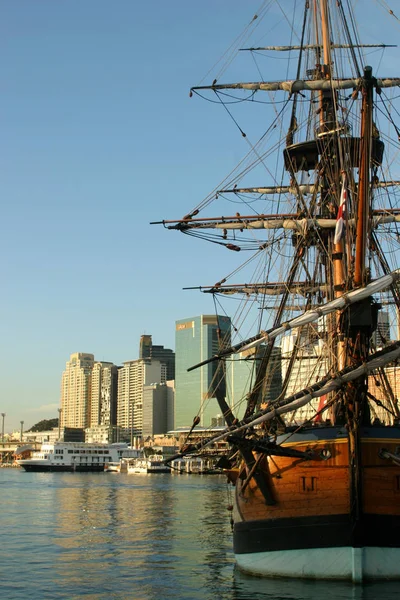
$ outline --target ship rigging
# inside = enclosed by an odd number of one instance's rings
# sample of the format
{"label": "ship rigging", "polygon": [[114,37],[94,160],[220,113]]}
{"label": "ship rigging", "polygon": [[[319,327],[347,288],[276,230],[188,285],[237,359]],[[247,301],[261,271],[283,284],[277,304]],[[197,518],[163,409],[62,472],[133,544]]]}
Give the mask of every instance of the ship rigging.
{"label": "ship rigging", "polygon": [[[245,49],[253,58],[270,53],[297,55],[292,77],[224,84],[219,77],[210,84],[192,87],[190,95],[207,96],[221,104],[251,148],[239,164],[205,199],[179,219],[160,221],[167,229],[202,238],[236,253],[244,262],[217,282],[200,288],[216,298],[240,298],[233,311],[233,334],[221,340],[219,352],[195,365],[187,365],[188,370],[200,369],[212,361],[217,364],[215,379],[225,378],[229,359],[253,357],[253,374],[243,401],[214,392],[227,424],[226,431],[206,444],[227,438],[233,449],[227,471],[235,485],[234,552],[240,569],[257,575],[349,579],[400,578],[400,470],[398,457],[400,445],[397,369],[400,353],[400,342],[391,340],[400,312],[399,274],[400,208],[399,184],[400,114],[396,106],[400,77],[378,75],[365,59],[365,53],[394,47],[389,44],[365,44],[358,34],[356,17],[349,2],[327,0],[306,0],[300,16],[292,5],[285,14],[298,43],[255,45]],[[270,123],[254,144],[233,113],[236,104],[248,103],[259,115],[264,106],[260,95],[272,102],[275,111]],[[271,399],[266,392],[275,370],[281,369],[281,392]],[[271,3],[265,3],[253,23],[265,17]],[[216,217],[202,215],[214,203]],[[201,451],[199,445],[186,451]],[[240,274],[242,283],[232,280]]]}

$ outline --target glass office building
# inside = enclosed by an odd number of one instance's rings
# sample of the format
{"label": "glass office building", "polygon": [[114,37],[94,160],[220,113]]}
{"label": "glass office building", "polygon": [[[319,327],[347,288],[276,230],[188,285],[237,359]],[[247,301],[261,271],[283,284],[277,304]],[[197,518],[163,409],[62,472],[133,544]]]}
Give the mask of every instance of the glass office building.
{"label": "glass office building", "polygon": [[226,382],[225,375],[219,366],[219,362],[213,362],[187,373],[188,368],[203,361],[217,353],[221,347],[231,346],[231,319],[225,316],[213,315],[201,315],[199,316],[176,321],[175,374],[175,428],[191,426],[195,417],[200,416],[200,426],[209,427],[216,416],[221,414],[215,395],[218,392],[226,396]]}
{"label": "glass office building", "polygon": [[[235,407],[234,413],[237,417],[242,418],[247,407],[247,397],[252,389],[255,382],[258,370],[262,364],[262,360],[266,351],[266,346],[263,345],[257,348],[253,348],[241,353],[236,354],[231,356],[227,362],[226,369],[227,391],[227,401],[230,406]],[[272,349],[270,360],[266,369],[262,389],[258,401],[259,404],[267,404],[275,400],[281,395],[282,387],[281,349],[277,347]]]}

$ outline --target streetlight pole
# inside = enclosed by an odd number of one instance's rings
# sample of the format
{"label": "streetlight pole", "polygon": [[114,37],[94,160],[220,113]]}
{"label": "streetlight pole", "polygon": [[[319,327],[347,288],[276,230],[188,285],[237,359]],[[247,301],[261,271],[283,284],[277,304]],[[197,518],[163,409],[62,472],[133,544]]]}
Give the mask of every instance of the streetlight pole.
{"label": "streetlight pole", "polygon": [[58,439],[60,442],[61,436],[61,418],[62,408],[58,408],[59,417],[58,420]]}
{"label": "streetlight pole", "polygon": [[133,446],[133,401],[131,404],[131,428],[130,443],[131,449]]}
{"label": "streetlight pole", "polygon": [[2,419],[2,442],[4,445],[5,437],[4,428],[4,424],[6,413],[1,413]]}
{"label": "streetlight pole", "polygon": [[20,422],[21,426],[21,431],[20,438],[21,444],[23,440],[23,428],[24,422],[22,419]]}

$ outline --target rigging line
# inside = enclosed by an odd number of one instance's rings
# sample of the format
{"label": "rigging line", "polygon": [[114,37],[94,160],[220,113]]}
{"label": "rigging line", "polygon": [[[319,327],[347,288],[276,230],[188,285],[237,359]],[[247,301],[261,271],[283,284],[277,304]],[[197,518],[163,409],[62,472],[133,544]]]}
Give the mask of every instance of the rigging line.
{"label": "rigging line", "polygon": [[[300,79],[301,73],[301,68],[303,56],[304,39],[307,21],[308,12],[308,7],[309,5],[308,0],[305,0],[304,12],[302,29],[300,45],[300,51],[298,59],[296,78],[297,80]],[[289,128],[289,135],[293,138],[294,133],[297,128],[296,117],[297,103],[299,94],[295,94],[293,99],[291,116]]]}
{"label": "rigging line", "polygon": [[357,74],[360,79],[361,76],[361,72],[356,56],[354,46],[353,47],[350,31],[348,26],[348,22],[346,18],[341,0],[337,0],[337,3],[339,10],[341,18],[348,44],[350,45],[350,53],[353,59],[354,64]]}
{"label": "rigging line", "polygon": [[346,367],[333,375],[325,377],[318,382],[291,395],[283,400],[280,404],[279,408],[266,409],[248,417],[245,416],[242,421],[243,425],[239,425],[236,429],[226,429],[226,431],[211,440],[214,442],[218,441],[233,433],[236,433],[258,425],[274,418],[278,415],[290,412],[295,409],[310,402],[312,399],[342,388],[348,383],[390,362],[397,360],[400,354],[400,345],[398,341],[382,350],[371,355],[365,363],[357,363],[357,366]]}
{"label": "rigging line", "polygon": [[[241,160],[221,182],[197,205],[194,210],[200,210],[206,207],[210,202],[214,200],[216,194],[220,188],[235,182],[240,176],[240,174],[235,176],[229,181],[229,177],[233,175],[237,170],[239,166],[243,165],[253,152],[251,148],[248,153]],[[267,129],[262,136],[257,144],[259,144],[275,127],[276,118]],[[278,114],[282,114],[286,107],[289,101],[289,97],[285,103],[285,105]],[[250,169],[247,166],[242,173],[244,174]]]}
{"label": "rigging line", "polygon": [[[303,382],[307,386],[312,385],[313,382],[318,381],[321,369],[324,365],[326,357],[318,356],[320,357],[316,357],[317,360],[310,373],[308,373],[308,378]],[[302,383],[302,375],[298,372],[295,379],[295,389],[299,384],[300,386],[299,379]],[[298,409],[293,410],[293,421],[296,417],[296,414]],[[302,358],[301,353],[299,359],[304,359],[304,355]],[[271,403],[272,408],[274,405],[274,403]],[[313,356],[309,358],[315,358]],[[304,349],[306,350],[306,346]]]}
{"label": "rigging line", "polygon": [[393,16],[399,23],[400,19],[394,14],[394,12],[386,2],[383,1],[385,0],[377,0],[375,1],[383,7],[381,8],[383,8],[388,11],[391,16]]}
{"label": "rigging line", "polygon": [[[382,48],[380,52],[380,58],[375,71],[379,73],[381,70],[381,66],[383,59],[383,58],[385,54],[385,48]],[[373,52],[369,53],[368,54],[372,54]],[[375,51],[378,52],[379,50]],[[367,53],[365,54],[367,55]]]}
{"label": "rigging line", "polygon": [[[256,92],[252,91],[247,97],[243,98],[239,98],[233,95],[226,92],[219,91],[219,95],[234,99],[234,101],[226,102],[226,104],[240,104],[246,102],[253,102],[262,104],[266,104],[261,101],[253,101]],[[216,104],[220,104],[221,101],[220,98],[216,101],[201,93],[197,90],[191,91],[202,99],[210,103]],[[285,101],[280,101],[282,104]],[[271,103],[266,103],[269,104]]]}
{"label": "rigging line", "polygon": [[[292,23],[295,18],[297,5],[297,0],[294,0],[293,14]],[[288,78],[289,69],[290,67],[290,63],[288,59],[287,63],[286,72],[286,78]],[[292,27],[290,37],[290,46],[292,46],[293,34],[293,25]],[[291,51],[290,53],[289,51],[289,59],[290,57]]]}
{"label": "rigging line", "polygon": [[364,61],[363,56],[363,52],[361,47],[361,41],[357,28],[357,26],[353,9],[350,5],[349,0],[346,0],[347,4],[347,13],[349,16],[355,40],[358,45],[357,50],[359,57],[360,62],[363,63]]}
{"label": "rigging line", "polygon": [[[390,112],[387,107],[386,102],[383,102],[383,105],[386,111],[388,120],[390,121],[393,126],[395,130],[398,137],[398,141],[400,141],[400,131],[398,127],[396,125],[392,117]],[[376,109],[378,110],[377,106]]]}
{"label": "rigging line", "polygon": [[[268,149],[266,153],[260,154],[257,148],[265,138],[276,126],[276,125],[291,99],[288,98],[285,104],[279,112],[276,112],[276,117],[270,126],[260,138],[254,146],[243,132],[242,132],[242,136],[246,138],[246,140],[250,147],[250,150],[246,156],[247,159],[253,151],[256,157],[256,160],[237,175],[234,181],[236,181],[257,164],[262,164],[273,180],[276,184],[276,179],[275,177],[265,163],[265,159],[269,155],[273,153],[275,149],[279,148],[283,142],[283,138],[277,141],[273,148]],[[240,131],[242,131],[238,124],[237,125]],[[231,115],[230,115],[235,122],[236,122]]]}
{"label": "rigging line", "polygon": [[261,69],[259,67],[258,62],[256,60],[254,54],[256,53],[251,52],[251,56],[259,75],[261,81],[264,81],[263,74],[262,76]]}
{"label": "rigging line", "polygon": [[390,99],[385,92],[384,93],[382,89],[382,94],[384,97],[384,99],[380,101],[385,104],[385,100],[389,103],[391,107],[398,116],[400,116],[400,114],[395,105],[393,102],[393,100],[400,97],[400,96]]}
{"label": "rigging line", "polygon": [[[280,100],[274,100],[270,101],[258,100],[255,99],[257,90],[250,91],[249,95],[244,98],[240,99],[239,97],[227,92],[223,89],[217,89],[219,95],[234,99],[235,101],[225,103],[230,104],[240,104],[246,102],[250,102],[254,104],[269,105],[277,105],[286,103],[286,99]],[[214,104],[219,104],[221,101],[215,101],[203,94],[197,89],[193,88],[190,93],[194,94],[201,98],[201,99]],[[300,104],[308,104],[307,99],[299,99],[298,102]],[[241,90],[241,92],[248,91],[246,90]],[[210,90],[206,90],[211,92],[211,87]],[[271,93],[269,90],[269,96]],[[262,78],[262,74],[260,77]]]}
{"label": "rigging line", "polygon": [[[261,385],[263,381],[263,372],[266,368],[268,364],[274,348],[275,340],[271,338],[268,342],[259,370],[257,374],[255,383],[253,388],[248,395],[248,402],[244,418],[248,417],[253,414],[261,391]],[[300,260],[302,253],[302,247],[299,241],[297,245],[295,255],[287,277],[287,282],[289,286],[293,282],[299,267]],[[274,327],[280,325],[282,318],[289,295],[287,290],[282,296],[279,303],[279,307],[276,313],[273,323]]]}
{"label": "rigging line", "polygon": [[257,20],[259,14],[263,15],[266,11],[268,7],[268,4],[272,4],[272,0],[264,0],[258,12],[254,15],[250,22],[246,25],[242,31],[233,41],[227,49],[207,72],[200,82],[201,85],[215,68],[220,64],[226,56],[227,58],[217,74],[217,78],[221,77],[233,60],[234,55],[237,53],[239,48],[248,38],[250,34],[249,32],[254,24]]}
{"label": "rigging line", "polygon": [[397,414],[391,410],[390,409],[390,408],[384,405],[382,401],[377,399],[374,395],[367,391],[366,393],[369,399],[376,403],[377,405],[378,406],[382,408],[388,412],[392,417],[396,418],[397,416]]}
{"label": "rigging line", "polygon": [[[250,258],[245,261],[224,278],[226,280],[230,278],[238,273],[252,262],[254,261],[258,258],[262,258],[263,252],[264,254],[264,249],[259,248]],[[268,244],[271,245],[276,242],[274,241],[276,240],[273,240]]]}
{"label": "rigging line", "polygon": [[223,99],[220,98],[218,93],[216,89],[215,91],[215,95],[216,94],[220,101],[220,102],[226,111],[241,133],[242,137],[244,137],[246,138],[247,136],[243,130],[241,128],[236,120],[231,113],[227,107],[226,103],[221,100]]}
{"label": "rigging line", "polygon": [[299,38],[295,29],[292,22],[289,19],[287,15],[283,9],[279,0],[275,0],[276,3],[278,7],[279,8],[288,24],[288,25],[292,32],[293,36],[297,38],[298,41],[299,39]]}
{"label": "rigging line", "polygon": [[299,425],[294,431],[290,432],[280,444],[281,445],[285,443],[289,440],[300,431],[308,426],[313,420],[335,404],[337,400],[340,395],[340,392],[337,392],[332,399],[327,402],[321,409],[316,411],[309,419]]}

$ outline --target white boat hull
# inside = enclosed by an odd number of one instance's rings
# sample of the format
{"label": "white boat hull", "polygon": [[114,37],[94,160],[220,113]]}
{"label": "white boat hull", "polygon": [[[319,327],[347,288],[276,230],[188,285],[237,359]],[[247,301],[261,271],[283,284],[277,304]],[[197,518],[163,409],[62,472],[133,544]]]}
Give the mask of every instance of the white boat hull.
{"label": "white boat hull", "polygon": [[160,473],[170,473],[170,467],[163,462],[163,457],[157,455],[156,458],[152,457],[146,458],[135,459],[128,461],[127,466],[127,474],[137,474]]}
{"label": "white boat hull", "polygon": [[320,548],[240,554],[235,555],[238,568],[248,574],[266,577],[284,577],[295,578],[349,580],[360,584],[363,580],[400,579],[400,548],[390,548],[368,547],[363,548],[341,547],[333,548]]}

